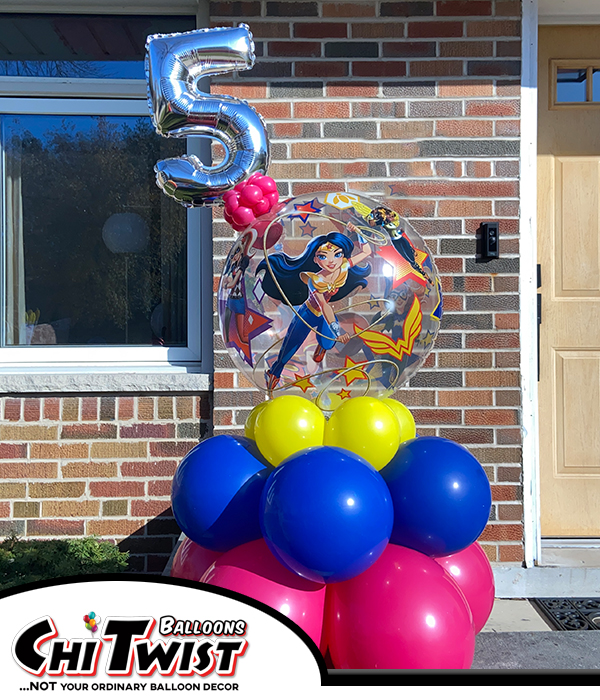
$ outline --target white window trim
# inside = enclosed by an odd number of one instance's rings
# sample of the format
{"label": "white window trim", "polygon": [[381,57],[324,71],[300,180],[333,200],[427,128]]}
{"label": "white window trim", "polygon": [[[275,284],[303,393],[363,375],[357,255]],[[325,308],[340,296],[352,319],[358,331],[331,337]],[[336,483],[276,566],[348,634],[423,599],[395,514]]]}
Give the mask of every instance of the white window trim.
{"label": "white window trim", "polygon": [[[186,348],[119,346],[78,347],[73,346],[41,347],[0,348],[0,393],[159,391],[203,391],[210,388],[213,355],[212,338],[212,242],[210,209],[194,209],[188,211],[188,343]],[[0,114],[50,114],[130,116],[148,116],[145,80],[117,80],[48,79],[0,77]],[[112,0],[99,5],[92,2],[29,2],[23,0],[19,3],[1,3],[0,12],[17,12],[108,14],[196,14],[198,26],[206,26],[208,19],[208,3],[203,0],[180,1],[164,7],[154,0],[134,0],[125,7]],[[195,152],[205,160],[209,151],[207,142],[188,138],[188,152]]]}

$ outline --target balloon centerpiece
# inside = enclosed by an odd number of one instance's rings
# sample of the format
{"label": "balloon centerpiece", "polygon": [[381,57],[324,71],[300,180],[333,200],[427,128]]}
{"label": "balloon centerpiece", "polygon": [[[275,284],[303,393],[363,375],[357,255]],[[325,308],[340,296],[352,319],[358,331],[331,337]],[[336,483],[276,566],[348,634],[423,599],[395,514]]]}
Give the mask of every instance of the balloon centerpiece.
{"label": "balloon centerpiece", "polygon": [[190,155],[157,163],[158,187],[185,206],[224,205],[224,219],[240,234],[226,259],[218,291],[218,311],[223,339],[236,365],[270,398],[253,409],[246,422],[244,437],[220,435],[203,440],[182,459],[172,483],[172,511],[186,538],[174,559],[171,575],[213,584],[251,596],[279,611],[301,626],[325,654],[328,649],[335,668],[469,668],[473,657],[474,637],[488,618],[494,598],[493,576],[484,552],[476,542],[488,521],[492,493],[483,468],[463,446],[439,437],[418,437],[411,411],[389,396],[417,373],[431,351],[442,320],[441,282],[430,251],[412,226],[389,207],[359,192],[316,192],[280,202],[276,183],[267,176],[268,142],[262,119],[246,102],[200,92],[197,80],[204,75],[251,68],[254,61],[252,36],[245,25],[148,38],[149,103],[157,133],[167,136],[208,135],[220,141],[229,155],[213,169]]}

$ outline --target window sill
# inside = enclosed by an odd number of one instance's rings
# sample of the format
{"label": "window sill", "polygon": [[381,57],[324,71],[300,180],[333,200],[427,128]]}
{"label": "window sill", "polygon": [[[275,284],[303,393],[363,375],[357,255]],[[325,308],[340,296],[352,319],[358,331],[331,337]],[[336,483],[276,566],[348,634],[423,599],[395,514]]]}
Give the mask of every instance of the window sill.
{"label": "window sill", "polygon": [[192,393],[205,392],[212,389],[212,375],[194,370],[190,367],[142,367],[138,368],[90,367],[88,372],[83,367],[62,369],[37,367],[24,368],[23,367],[0,367],[0,394],[26,394],[135,393]]}

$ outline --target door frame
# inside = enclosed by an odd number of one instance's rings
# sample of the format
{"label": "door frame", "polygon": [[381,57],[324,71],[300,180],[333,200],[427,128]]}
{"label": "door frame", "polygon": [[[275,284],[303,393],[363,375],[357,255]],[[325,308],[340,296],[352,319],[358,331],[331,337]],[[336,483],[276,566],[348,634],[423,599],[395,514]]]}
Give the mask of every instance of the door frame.
{"label": "door frame", "polygon": [[[590,14],[590,4],[584,0],[574,0],[569,5],[569,15],[565,14],[565,7],[556,0],[522,0],[521,142],[520,149],[521,164],[520,183],[520,334],[521,346],[522,434],[524,533],[524,565],[526,569],[541,567],[542,545],[541,538],[538,398],[537,317],[537,106],[538,26],[543,25],[573,25],[600,24],[600,7]],[[589,574],[586,582],[600,581],[600,568],[581,571],[582,581],[586,580],[585,571]],[[546,569],[548,581],[553,580],[550,570]],[[542,581],[537,574],[531,581]],[[559,567],[553,571],[567,572]]]}

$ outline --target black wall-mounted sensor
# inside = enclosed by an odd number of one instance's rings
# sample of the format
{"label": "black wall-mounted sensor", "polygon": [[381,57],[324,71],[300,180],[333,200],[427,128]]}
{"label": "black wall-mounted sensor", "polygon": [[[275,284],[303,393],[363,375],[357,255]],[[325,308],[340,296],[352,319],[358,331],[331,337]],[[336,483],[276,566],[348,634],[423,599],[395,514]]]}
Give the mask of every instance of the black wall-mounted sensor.
{"label": "black wall-mounted sensor", "polygon": [[476,262],[481,263],[485,263],[499,258],[499,222],[482,222],[477,230]]}

